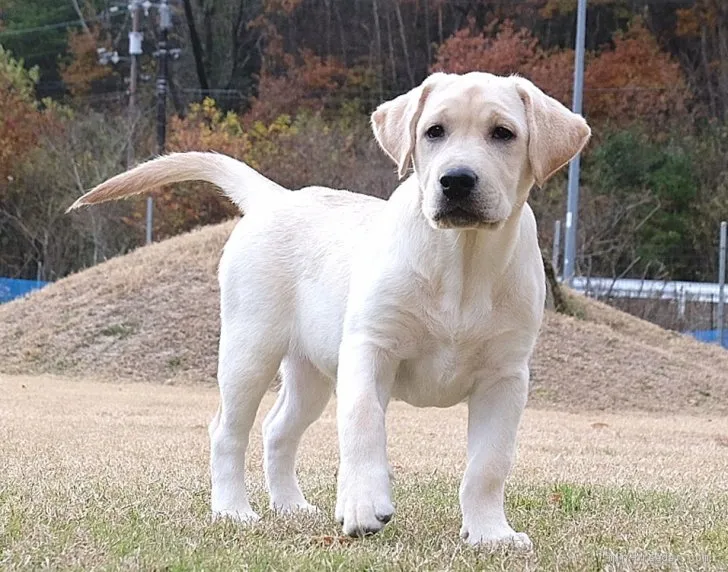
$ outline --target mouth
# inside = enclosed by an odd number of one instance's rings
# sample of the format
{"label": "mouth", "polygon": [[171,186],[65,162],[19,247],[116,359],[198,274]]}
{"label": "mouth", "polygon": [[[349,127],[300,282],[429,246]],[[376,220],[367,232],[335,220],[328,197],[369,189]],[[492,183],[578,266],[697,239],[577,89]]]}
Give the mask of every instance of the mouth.
{"label": "mouth", "polygon": [[433,220],[438,223],[445,222],[456,225],[460,224],[469,226],[479,222],[479,217],[473,212],[459,206],[455,206],[455,207],[444,209],[435,214]]}
{"label": "mouth", "polygon": [[495,229],[500,227],[503,221],[485,220],[479,215],[471,211],[460,206],[454,206],[454,207],[442,210],[436,213],[432,220],[436,228],[445,229]]}

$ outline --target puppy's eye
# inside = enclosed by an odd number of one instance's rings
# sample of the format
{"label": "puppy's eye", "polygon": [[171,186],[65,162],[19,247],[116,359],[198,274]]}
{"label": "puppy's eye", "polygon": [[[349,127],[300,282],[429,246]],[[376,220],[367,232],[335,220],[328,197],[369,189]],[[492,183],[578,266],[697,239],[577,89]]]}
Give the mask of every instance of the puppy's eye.
{"label": "puppy's eye", "polygon": [[442,138],[445,133],[444,126],[436,124],[429,128],[426,132],[427,138],[431,139],[435,139]]}
{"label": "puppy's eye", "polygon": [[514,138],[515,134],[507,128],[501,126],[497,126],[492,132],[492,138],[497,140],[508,141]]}

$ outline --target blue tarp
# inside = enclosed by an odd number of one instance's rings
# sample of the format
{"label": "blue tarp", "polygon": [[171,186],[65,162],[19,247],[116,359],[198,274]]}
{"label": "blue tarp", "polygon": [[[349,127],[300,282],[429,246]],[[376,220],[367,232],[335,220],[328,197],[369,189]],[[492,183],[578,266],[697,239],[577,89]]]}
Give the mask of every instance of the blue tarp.
{"label": "blue tarp", "polygon": [[[700,330],[685,332],[702,342],[718,344],[718,332],[717,328],[712,330]],[[724,331],[724,337],[722,341],[722,344],[724,348],[728,349],[728,331]]]}
{"label": "blue tarp", "polygon": [[25,295],[34,290],[39,289],[48,284],[48,282],[9,278],[0,278],[0,303],[7,302],[15,298]]}

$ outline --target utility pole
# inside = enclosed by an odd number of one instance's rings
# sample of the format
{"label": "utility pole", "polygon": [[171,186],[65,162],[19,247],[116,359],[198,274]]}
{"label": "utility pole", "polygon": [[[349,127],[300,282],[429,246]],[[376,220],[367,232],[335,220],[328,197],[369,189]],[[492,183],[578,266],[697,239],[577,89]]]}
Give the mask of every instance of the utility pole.
{"label": "utility pole", "polygon": [[[172,25],[171,18],[171,12],[167,0],[162,0],[158,6],[159,24],[160,31],[156,55],[158,60],[156,87],[157,129],[157,154],[161,155],[165,152],[166,132],[166,107],[168,59],[170,54],[167,47],[168,33]],[[152,236],[153,210],[154,205],[152,196],[147,196],[146,225],[146,244],[152,244]]]}
{"label": "utility pole", "polygon": [[[565,224],[564,259],[563,282],[570,286],[574,277],[575,269],[579,191],[580,153],[571,160],[569,167],[567,208]],[[572,110],[578,114],[582,113],[585,43],[586,13],[587,0],[578,0],[575,54],[574,87]]]}
{"label": "utility pole", "polygon": [[143,34],[139,31],[140,23],[140,17],[141,3],[137,0],[132,0],[130,7],[132,18],[132,31],[129,32],[129,51],[131,62],[130,70],[129,103],[128,107],[130,127],[129,132],[129,139],[127,145],[127,168],[131,168],[134,163],[134,128],[137,119],[136,112],[136,96],[138,76],[138,58],[142,53],[142,42]]}
{"label": "utility pole", "polygon": [[[129,34],[129,53],[131,66],[130,73],[128,110],[129,116],[129,139],[127,143],[127,169],[134,165],[134,126],[138,118],[136,99],[139,74],[139,57],[142,53],[143,34],[140,30],[141,10],[144,9],[144,15],[148,17],[150,8],[156,8],[158,12],[160,32],[157,49],[154,55],[158,58],[156,90],[157,102],[157,154],[164,154],[166,133],[166,98],[168,87],[168,58],[178,59],[181,49],[168,49],[168,33],[172,26],[171,11],[167,0],[159,0],[158,4],[150,0],[130,0],[128,7],[132,17],[132,28]],[[153,213],[154,205],[152,197],[148,197],[146,204],[146,244],[152,244]],[[106,65],[111,63],[116,64],[124,58],[115,51],[109,51],[104,48],[97,48],[99,64]],[[109,8],[109,12],[118,11],[119,6]]]}

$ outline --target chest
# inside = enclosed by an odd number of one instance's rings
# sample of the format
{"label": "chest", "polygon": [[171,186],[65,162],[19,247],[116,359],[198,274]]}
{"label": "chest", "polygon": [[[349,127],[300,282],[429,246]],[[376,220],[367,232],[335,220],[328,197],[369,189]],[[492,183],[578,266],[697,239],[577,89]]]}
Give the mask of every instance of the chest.
{"label": "chest", "polygon": [[[495,244],[486,249],[466,244],[468,237],[461,238],[457,243],[418,249],[428,255],[417,261],[414,255],[401,256],[407,263],[392,258],[385,272],[373,267],[371,272],[362,274],[348,313],[349,330],[368,339],[398,361],[391,396],[417,406],[447,407],[467,399],[476,385],[494,379],[503,368],[522,367],[530,357],[542,316],[544,283],[537,243],[533,240],[507,248]],[[369,260],[388,261],[385,251]],[[511,253],[504,263],[505,252]]]}
{"label": "chest", "polygon": [[431,406],[442,407],[449,407],[464,400],[470,393],[476,380],[484,374],[486,346],[477,347],[473,344],[465,344],[452,342],[434,343],[430,340],[422,340],[415,355],[400,362],[393,388],[393,397],[419,407]]}
{"label": "chest", "polygon": [[504,308],[494,308],[488,304],[466,305],[456,309],[421,307],[419,312],[414,312],[399,346],[401,360],[393,388],[393,397],[417,406],[449,407],[466,399],[476,383],[488,378],[498,368],[500,359],[513,359],[503,354],[503,338],[519,339],[520,332],[513,332],[513,325],[504,313]]}

